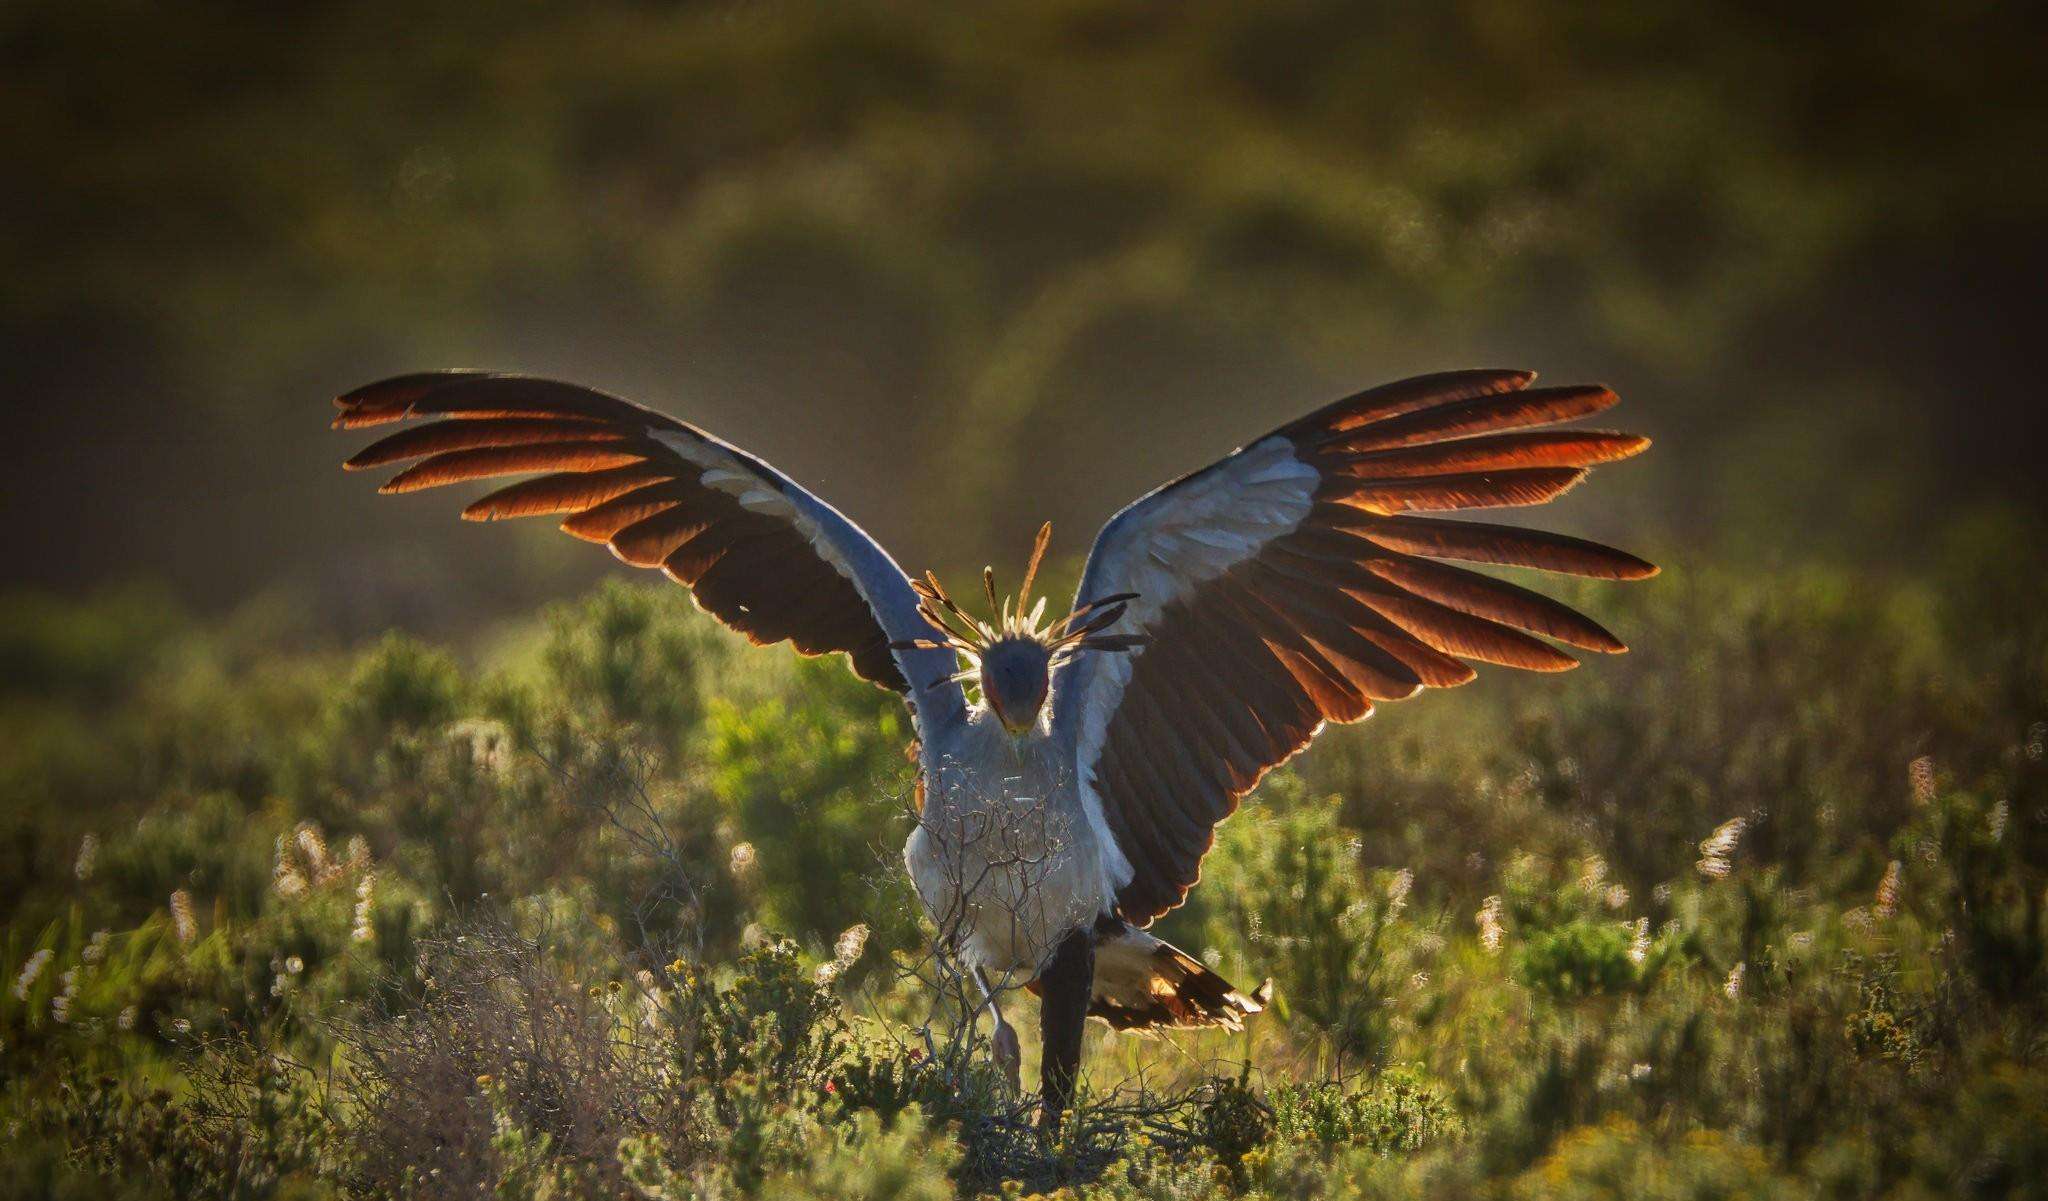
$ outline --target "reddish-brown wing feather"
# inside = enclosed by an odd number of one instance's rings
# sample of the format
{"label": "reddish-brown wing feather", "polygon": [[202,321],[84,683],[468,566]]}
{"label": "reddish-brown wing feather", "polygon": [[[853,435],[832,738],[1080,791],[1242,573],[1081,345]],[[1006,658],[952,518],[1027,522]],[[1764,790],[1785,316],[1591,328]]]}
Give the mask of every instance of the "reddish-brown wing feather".
{"label": "reddish-brown wing feather", "polygon": [[545,473],[501,488],[468,506],[462,515],[473,520],[567,514],[560,527],[578,537],[607,543],[620,560],[658,569],[690,587],[698,604],[756,643],[788,640],[802,653],[846,652],[861,676],[899,691],[908,689],[878,618],[855,584],[821,553],[794,507],[773,505],[776,481],[760,475],[748,484],[770,505],[749,507],[738,493],[706,482],[707,471],[719,468],[708,438],[689,426],[620,399],[555,381],[467,372],[443,372],[397,377],[339,398],[336,428],[363,428],[428,416],[438,420],[397,430],[356,454],[345,464],[352,469],[411,462],[379,491],[402,492],[473,480]]}

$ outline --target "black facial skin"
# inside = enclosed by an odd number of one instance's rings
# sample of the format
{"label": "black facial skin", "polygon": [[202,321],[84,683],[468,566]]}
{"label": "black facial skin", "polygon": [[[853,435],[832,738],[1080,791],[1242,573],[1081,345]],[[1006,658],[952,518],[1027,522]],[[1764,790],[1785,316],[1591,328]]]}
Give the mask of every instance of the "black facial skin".
{"label": "black facial skin", "polygon": [[1049,686],[1050,650],[1036,639],[1014,638],[997,641],[982,653],[980,676],[984,698],[1008,730],[1016,734],[1033,725],[1045,700]]}

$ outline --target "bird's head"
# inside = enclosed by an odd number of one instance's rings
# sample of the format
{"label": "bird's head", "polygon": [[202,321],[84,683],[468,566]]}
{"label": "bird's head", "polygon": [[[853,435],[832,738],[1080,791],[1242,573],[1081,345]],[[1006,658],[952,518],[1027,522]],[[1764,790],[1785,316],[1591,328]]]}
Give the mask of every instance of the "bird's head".
{"label": "bird's head", "polygon": [[979,652],[976,672],[984,701],[1010,733],[1019,734],[1035,725],[1048,695],[1051,667],[1051,649],[1036,636],[1004,636],[988,644]]}
{"label": "bird's head", "polygon": [[954,681],[978,683],[984,703],[1013,736],[1036,727],[1049,694],[1051,673],[1076,654],[1090,651],[1125,652],[1144,643],[1143,635],[1105,633],[1124,613],[1136,594],[1124,593],[1090,600],[1056,621],[1043,622],[1046,598],[1030,603],[1031,588],[1050,537],[1049,521],[1039,531],[1018,595],[998,601],[993,568],[983,568],[984,590],[995,621],[972,619],[947,594],[933,574],[911,582],[921,598],[920,612],[939,636],[893,644],[895,648],[951,649],[959,656],[963,667],[951,677]]}

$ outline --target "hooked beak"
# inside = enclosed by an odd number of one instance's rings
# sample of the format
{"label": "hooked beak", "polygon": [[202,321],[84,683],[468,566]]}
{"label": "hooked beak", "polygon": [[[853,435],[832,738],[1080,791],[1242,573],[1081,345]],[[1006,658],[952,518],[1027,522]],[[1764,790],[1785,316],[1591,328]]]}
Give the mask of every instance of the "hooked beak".
{"label": "hooked beak", "polygon": [[990,698],[990,707],[1006,731],[1014,737],[1021,737],[1035,726],[1042,704],[1034,707],[1020,715],[1014,715],[1007,709]]}

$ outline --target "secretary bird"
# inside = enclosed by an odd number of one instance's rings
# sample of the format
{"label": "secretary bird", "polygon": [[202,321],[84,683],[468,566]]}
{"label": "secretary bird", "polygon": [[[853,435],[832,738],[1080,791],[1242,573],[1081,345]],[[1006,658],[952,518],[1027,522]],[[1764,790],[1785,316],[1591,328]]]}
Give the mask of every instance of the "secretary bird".
{"label": "secretary bird", "polygon": [[1447,559],[1629,581],[1656,574],[1650,562],[1593,542],[1532,530],[1413,514],[1542,504],[1577,484],[1591,466],[1639,454],[1647,439],[1610,431],[1549,427],[1608,409],[1618,398],[1603,386],[1535,388],[1530,371],[1473,369],[1414,378],[1358,393],[1287,424],[1124,507],[1098,533],[1069,613],[1049,622],[1029,598],[1051,527],[1042,528],[1015,600],[998,602],[993,572],[983,572],[989,618],[972,617],[930,574],[915,580],[852,521],[757,457],[662,413],[577,385],[512,375],[449,371],[398,376],[341,396],[336,428],[368,428],[420,418],[349,458],[349,470],[410,462],[379,489],[391,494],[492,477],[527,476],[468,505],[468,520],[559,515],[561,529],[685,585],[702,608],[758,645],[788,640],[802,654],[845,653],[859,676],[903,695],[915,722],[921,803],[904,862],[945,948],[987,993],[996,1059],[1014,1083],[1020,1052],[997,998],[1019,984],[1041,998],[1040,1124],[1056,1127],[1073,1094],[1087,1016],[1121,1029],[1239,1027],[1265,1003],[1145,929],[1186,898],[1220,824],[1266,772],[1304,748],[1326,722],[1357,722],[1381,702],[1473,680],[1471,660],[1553,673],[1578,662],[1554,643],[1613,654],[1627,648],[1602,626],[1556,601]]}

